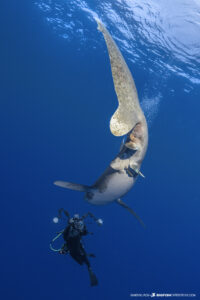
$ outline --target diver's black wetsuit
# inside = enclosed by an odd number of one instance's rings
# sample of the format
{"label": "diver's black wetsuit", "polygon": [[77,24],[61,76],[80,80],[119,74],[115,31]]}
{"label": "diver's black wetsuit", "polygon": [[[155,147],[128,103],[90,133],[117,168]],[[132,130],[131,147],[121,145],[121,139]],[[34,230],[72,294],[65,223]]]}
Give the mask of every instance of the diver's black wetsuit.
{"label": "diver's black wetsuit", "polygon": [[87,235],[89,233],[87,230],[82,218],[76,219],[73,218],[69,220],[69,224],[63,232],[63,237],[66,243],[64,244],[60,253],[65,254],[65,253],[69,253],[74,260],[81,265],[86,264],[89,273],[91,285],[94,286],[98,284],[98,281],[96,277],[91,268],[90,263],[87,256],[88,256],[85,250],[81,241],[82,237],[83,236]]}
{"label": "diver's black wetsuit", "polygon": [[66,244],[65,246],[72,257],[75,260],[81,265],[84,263],[86,264],[89,269],[90,265],[89,261],[87,257],[87,253],[86,253],[81,241],[82,236],[84,236],[88,234],[85,224],[82,230],[78,230],[78,229],[74,227],[74,224],[69,224],[66,228],[63,233],[63,237],[66,242]]}

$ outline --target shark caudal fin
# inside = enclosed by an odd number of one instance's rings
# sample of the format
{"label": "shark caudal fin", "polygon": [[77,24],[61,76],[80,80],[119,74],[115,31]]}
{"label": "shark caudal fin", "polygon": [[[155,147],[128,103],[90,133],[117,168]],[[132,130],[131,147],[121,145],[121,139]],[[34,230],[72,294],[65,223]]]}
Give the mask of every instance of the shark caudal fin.
{"label": "shark caudal fin", "polygon": [[64,188],[78,191],[83,192],[87,192],[90,188],[89,186],[73,183],[68,182],[64,181],[56,181],[53,183],[57,186]]}
{"label": "shark caudal fin", "polygon": [[128,67],[121,53],[113,39],[106,28],[104,26],[99,19],[96,19],[98,26],[98,30],[102,32],[105,40],[109,55],[114,85],[119,104],[117,109],[111,118],[110,123],[110,129],[113,135],[118,136],[122,136],[126,134],[139,122],[145,122],[143,113],[141,109],[135,84],[134,80]]}

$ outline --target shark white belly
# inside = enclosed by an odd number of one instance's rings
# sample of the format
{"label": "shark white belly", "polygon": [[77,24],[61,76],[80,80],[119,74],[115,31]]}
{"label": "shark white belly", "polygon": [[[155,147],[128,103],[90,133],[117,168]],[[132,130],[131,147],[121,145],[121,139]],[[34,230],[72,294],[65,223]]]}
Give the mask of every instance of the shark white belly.
{"label": "shark white belly", "polygon": [[85,200],[92,204],[97,205],[104,205],[114,201],[119,198],[123,197],[132,187],[134,183],[134,178],[130,176],[125,172],[115,172],[108,180],[106,184],[106,186],[105,190],[101,191],[101,189],[95,188],[91,188],[89,192],[85,194]]}

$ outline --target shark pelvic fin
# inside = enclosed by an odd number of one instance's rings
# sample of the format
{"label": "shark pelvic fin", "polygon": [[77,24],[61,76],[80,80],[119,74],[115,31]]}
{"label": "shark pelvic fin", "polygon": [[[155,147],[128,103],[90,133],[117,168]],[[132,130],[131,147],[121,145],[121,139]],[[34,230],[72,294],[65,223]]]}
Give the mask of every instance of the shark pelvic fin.
{"label": "shark pelvic fin", "polygon": [[132,210],[134,209],[132,209],[125,203],[120,199],[117,199],[116,202],[124,208],[128,210],[140,223],[144,228],[145,226],[145,225],[138,215]]}
{"label": "shark pelvic fin", "polygon": [[73,183],[68,182],[64,181],[55,181],[54,184],[60,187],[64,188],[78,191],[83,192],[87,192],[90,188],[89,186]]}

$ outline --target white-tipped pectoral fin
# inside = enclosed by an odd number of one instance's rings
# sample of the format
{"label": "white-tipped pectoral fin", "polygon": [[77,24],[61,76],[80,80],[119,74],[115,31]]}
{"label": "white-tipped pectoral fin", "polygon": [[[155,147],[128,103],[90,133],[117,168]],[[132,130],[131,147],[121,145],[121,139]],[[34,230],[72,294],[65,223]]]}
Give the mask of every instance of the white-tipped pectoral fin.
{"label": "white-tipped pectoral fin", "polygon": [[144,228],[145,226],[145,225],[138,215],[132,210],[134,209],[132,209],[125,203],[120,199],[117,199],[116,202],[124,208],[128,210],[140,223]]}
{"label": "white-tipped pectoral fin", "polygon": [[64,181],[55,181],[54,184],[60,187],[64,188],[78,191],[82,192],[86,192],[88,191],[90,187],[89,186],[73,183],[68,182]]}

